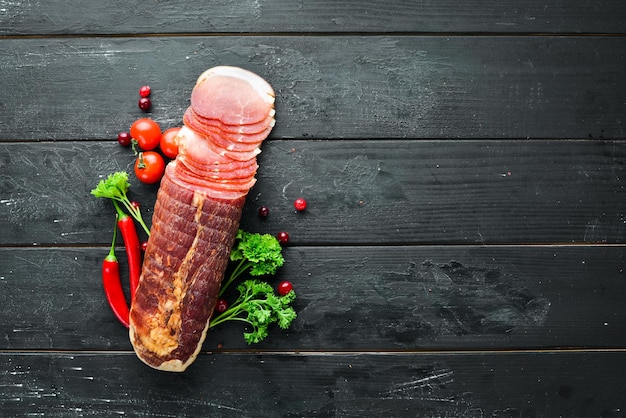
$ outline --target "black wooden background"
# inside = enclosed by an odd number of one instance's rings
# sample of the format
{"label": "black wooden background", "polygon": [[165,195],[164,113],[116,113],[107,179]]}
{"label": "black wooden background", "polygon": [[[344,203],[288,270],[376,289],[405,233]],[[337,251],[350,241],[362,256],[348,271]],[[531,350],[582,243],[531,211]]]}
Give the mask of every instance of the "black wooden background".
{"label": "black wooden background", "polygon": [[[0,416],[30,416],[419,417],[602,417],[626,415],[626,280],[625,276],[626,200],[626,3],[622,1],[385,1],[361,2],[326,0],[296,1],[83,1],[0,1]],[[258,182],[249,196],[241,226],[255,232],[290,231],[291,243],[285,250],[286,263],[274,280],[290,279],[296,287],[298,318],[289,331],[273,329],[265,343],[247,347],[236,324],[212,329],[197,362],[184,374],[159,373],[143,365],[133,354],[125,328],[117,323],[103,296],[99,272],[113,229],[113,207],[88,195],[101,178],[116,170],[132,170],[133,154],[116,143],[116,134],[144,114],[136,107],[139,86],[149,84],[153,88],[151,116],[165,127],[180,125],[196,76],[213,65],[240,65],[266,78],[276,89],[277,124],[259,158]],[[133,181],[132,195],[150,210],[157,188]],[[300,195],[310,202],[306,213],[295,213],[291,202]],[[255,212],[261,204],[271,208],[270,218],[261,222]]]}

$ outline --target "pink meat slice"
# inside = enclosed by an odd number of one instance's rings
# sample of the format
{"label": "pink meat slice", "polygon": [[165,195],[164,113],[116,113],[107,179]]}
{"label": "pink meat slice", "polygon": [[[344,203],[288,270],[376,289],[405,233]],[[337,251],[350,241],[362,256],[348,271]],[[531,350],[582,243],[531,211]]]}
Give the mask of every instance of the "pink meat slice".
{"label": "pink meat slice", "polygon": [[263,140],[267,137],[272,130],[273,126],[268,126],[265,130],[258,133],[249,134],[243,133],[217,132],[211,130],[210,132],[217,134],[226,139],[232,142],[238,143],[253,144],[261,144]]}
{"label": "pink meat slice", "polygon": [[218,127],[210,125],[201,124],[196,121],[189,121],[186,117],[184,118],[185,124],[191,127],[197,132],[201,132],[207,136],[218,136],[224,140],[234,143],[248,144],[255,145],[260,145],[269,134],[273,128],[273,124],[269,125],[263,131],[252,133],[225,131]]}
{"label": "pink meat slice", "polygon": [[260,153],[260,148],[257,146],[250,149],[238,152],[223,147],[232,145],[219,137],[202,135],[184,125],[179,132],[179,148],[180,158],[187,165],[201,171],[219,167],[220,171],[228,171],[245,167],[255,165],[256,161],[254,157]]}
{"label": "pink meat slice", "polygon": [[204,131],[201,133],[193,131],[185,126],[181,127],[182,135],[180,131],[178,132],[179,142],[181,137],[186,137],[195,136],[190,140],[200,141],[209,145],[218,156],[223,150],[229,151],[256,152],[255,150],[259,149],[264,138],[256,142],[235,142],[236,136],[232,135],[225,135],[217,131]]}
{"label": "pink meat slice", "polygon": [[[173,160],[166,168],[166,173],[174,183],[187,184],[194,184],[193,189],[197,192],[206,195],[212,199],[231,200],[236,200],[246,196],[246,191],[243,186],[237,187],[231,187],[227,188],[223,187],[219,187],[219,184],[211,181],[207,177],[201,178],[195,176],[175,162]],[[248,184],[250,189],[253,186],[256,179],[251,179]]]}
{"label": "pink meat slice", "polygon": [[226,164],[231,162],[231,160],[220,154],[216,147],[207,140],[208,139],[186,126],[182,126],[178,134],[179,144],[179,159],[190,159],[197,165],[209,165]]}
{"label": "pink meat slice", "polygon": [[211,129],[216,129],[222,132],[234,133],[236,134],[240,133],[248,135],[264,132],[269,128],[271,129],[275,124],[275,121],[273,113],[269,115],[263,120],[253,123],[245,125],[230,125],[225,123],[220,120],[204,118],[195,111],[192,106],[189,106],[183,116],[184,123],[197,131],[201,131],[206,128]]}
{"label": "pink meat slice", "polygon": [[180,180],[187,183],[196,183],[207,189],[220,193],[225,192],[233,193],[231,192],[246,193],[255,184],[256,180],[254,177],[240,178],[224,178],[221,176],[218,178],[207,176],[201,177],[190,171],[180,164],[176,164],[174,169],[177,177]]}
{"label": "pink meat slice", "polygon": [[261,142],[239,142],[233,141],[231,136],[226,135],[212,132],[202,135],[209,137],[211,142],[217,146],[228,151],[249,152],[253,152],[261,147]]}
{"label": "pink meat slice", "polygon": [[[274,98],[273,89],[266,81],[255,76],[248,71],[233,67],[217,67],[208,70],[199,76],[191,96],[191,105],[195,112],[207,119],[215,119],[230,125],[244,125],[257,123],[267,118],[269,109],[273,108]],[[236,96],[231,93],[237,91]]]}

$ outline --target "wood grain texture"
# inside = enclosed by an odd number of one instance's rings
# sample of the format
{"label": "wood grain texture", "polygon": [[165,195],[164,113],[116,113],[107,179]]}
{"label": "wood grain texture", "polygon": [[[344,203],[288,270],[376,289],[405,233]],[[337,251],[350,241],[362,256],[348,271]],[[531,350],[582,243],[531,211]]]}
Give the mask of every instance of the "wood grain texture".
{"label": "wood grain texture", "polygon": [[136,105],[139,85],[150,84],[154,90],[152,116],[165,125],[180,124],[196,77],[207,68],[224,64],[241,66],[264,76],[277,90],[277,124],[270,138],[362,139],[375,138],[625,138],[624,119],[626,108],[624,76],[626,37],[520,37],[456,36],[452,37],[394,36],[265,36],[243,37],[224,36],[192,37],[114,38],[3,39],[0,44],[0,91],[4,92],[0,108],[0,140],[75,140],[112,138],[143,114]]}
{"label": "wood grain texture", "polygon": [[[133,2],[106,0],[97,2],[0,0],[0,317],[0,415],[5,416],[358,417],[615,417],[623,415],[626,360],[626,280],[626,196],[624,189],[626,90],[626,2],[614,0],[496,1],[293,1],[259,0],[195,2],[180,0]],[[277,126],[262,151],[257,183],[245,207],[242,227],[257,232],[289,231],[292,240],[285,250],[286,264],[271,281],[291,280],[296,288],[298,317],[289,331],[274,329],[261,345],[246,346],[239,323],[213,328],[197,363],[181,376],[149,370],[131,351],[127,333],[109,310],[101,288],[100,264],[108,249],[114,221],[111,204],[88,195],[98,181],[113,171],[131,171],[133,154],[115,143],[116,134],[144,114],[136,106],[138,87],[147,83],[153,88],[153,117],[165,127],[180,125],[196,76],[213,65],[238,65],[260,74],[277,89]],[[132,197],[142,202],[149,223],[157,187],[132,183]],[[310,204],[305,213],[295,213],[292,200],[303,195]],[[270,217],[263,221],[257,215],[258,205],[270,206]],[[118,248],[124,274],[127,270],[122,248]]]}
{"label": "wood grain texture", "polygon": [[[345,244],[518,243],[623,243],[626,237],[626,194],[624,190],[626,147],[625,141],[408,141],[404,140],[286,141],[273,140],[264,145],[259,160],[258,182],[250,192],[241,224],[245,230],[275,234],[283,229],[289,231],[292,243],[298,245]],[[133,153],[111,140],[107,142],[0,143],[0,228],[3,232],[0,241],[4,245],[107,244],[114,219],[112,204],[89,194],[101,179],[118,169],[131,173],[131,196],[143,205],[146,219],[149,223],[158,187],[139,184],[132,173]],[[296,214],[291,203],[299,196],[307,197],[309,205],[305,213]],[[267,205],[272,213],[266,221],[260,220],[256,212],[260,205]]]}
{"label": "wood grain texture", "polygon": [[[298,294],[295,306],[299,316],[288,332],[274,327],[267,341],[248,347],[243,338],[243,325],[229,323],[212,329],[202,349],[213,351],[221,344],[224,350],[333,351],[446,349],[451,350],[519,348],[532,349],[557,347],[614,348],[626,346],[626,320],[623,314],[623,301],[626,297],[626,252],[624,246],[537,246],[406,247],[290,247],[285,250],[286,264],[270,282],[275,285],[285,278],[293,282]],[[0,256],[0,350],[130,350],[128,334],[111,313],[104,297],[100,277],[101,260],[107,255],[107,248],[1,248]],[[123,253],[119,249],[124,283],[128,282]],[[234,290],[226,297],[232,301],[236,296]]]}
{"label": "wood grain texture", "polygon": [[625,33],[626,8],[622,2],[615,0],[589,2],[581,0],[543,2],[536,0],[521,2],[491,0],[485,1],[474,0],[461,2],[424,0],[358,1],[311,0],[304,2],[271,0],[213,1],[205,4],[190,0],[133,2],[114,0],[99,1],[86,7],[79,1],[16,0],[0,2],[0,35],[68,35],[167,33],[205,33],[226,32],[230,33],[267,32],[279,33],[292,32],[431,32],[452,32],[509,33],[513,32],[572,33]]}
{"label": "wood grain texture", "polygon": [[92,354],[86,353],[36,354],[0,353],[0,382],[4,395],[0,399],[0,409],[9,416],[27,414],[53,416],[172,416],[189,417],[206,416],[263,418],[280,416],[317,417],[359,417],[366,416],[429,417],[540,416],[603,417],[620,416],[623,411],[623,388],[626,382],[623,371],[626,366],[624,353],[567,352],[549,353],[359,354],[331,354],[324,355],[296,354],[261,355],[248,354],[202,355],[187,373],[178,375],[166,374],[149,369],[129,353]]}

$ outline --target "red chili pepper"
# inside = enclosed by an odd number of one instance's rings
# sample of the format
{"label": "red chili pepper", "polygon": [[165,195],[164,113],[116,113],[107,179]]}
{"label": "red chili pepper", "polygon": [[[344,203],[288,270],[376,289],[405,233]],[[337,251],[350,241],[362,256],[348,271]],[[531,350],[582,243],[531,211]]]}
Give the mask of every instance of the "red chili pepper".
{"label": "red chili pepper", "polygon": [[134,221],[131,217],[123,212],[115,201],[113,201],[115,207],[118,215],[117,224],[121,232],[124,243],[128,261],[129,269],[130,287],[131,301],[134,300],[135,292],[138,285],[142,266],[142,260],[141,247]]}
{"label": "red chili pepper", "polygon": [[102,267],[102,278],[103,286],[107,300],[113,312],[120,322],[127,328],[129,327],[129,308],[122,287],[119,268],[119,264],[114,252],[116,232],[114,229],[113,240],[109,254],[105,258]]}

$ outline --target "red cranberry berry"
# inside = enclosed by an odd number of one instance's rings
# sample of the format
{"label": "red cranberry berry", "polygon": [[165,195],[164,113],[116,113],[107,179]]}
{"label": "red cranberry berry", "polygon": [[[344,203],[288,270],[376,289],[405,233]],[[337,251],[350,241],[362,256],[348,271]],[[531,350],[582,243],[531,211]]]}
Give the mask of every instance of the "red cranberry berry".
{"label": "red cranberry berry", "polygon": [[265,218],[268,217],[269,213],[269,208],[266,206],[261,206],[258,211],[259,215],[261,218]]}
{"label": "red cranberry berry", "polygon": [[146,111],[150,110],[152,104],[150,99],[146,97],[142,97],[138,102],[138,105],[141,110]]}
{"label": "red cranberry berry", "polygon": [[143,241],[141,244],[141,249],[144,253],[146,251],[148,243],[147,241]]}
{"label": "red cranberry berry", "polygon": [[287,232],[283,231],[282,231],[277,234],[277,238],[279,242],[279,243],[284,244],[288,243],[289,239],[289,235]]}
{"label": "red cranberry berry", "polygon": [[139,89],[139,93],[140,97],[144,98],[149,97],[151,93],[151,89],[149,86],[145,85]]}
{"label": "red cranberry berry", "polygon": [[282,281],[278,286],[277,290],[280,295],[283,296],[287,295],[289,292],[293,290],[293,286],[291,282],[287,281]]}
{"label": "red cranberry berry", "polygon": [[126,147],[130,146],[132,138],[128,132],[119,132],[117,138],[119,144],[125,147]]}
{"label": "red cranberry berry", "polygon": [[215,311],[219,313],[225,312],[228,307],[228,302],[225,300],[221,298],[219,299],[218,299],[215,307]]}
{"label": "red cranberry berry", "polygon": [[294,206],[297,211],[303,211],[306,209],[307,205],[307,203],[305,199],[303,198],[297,198],[294,202]]}

